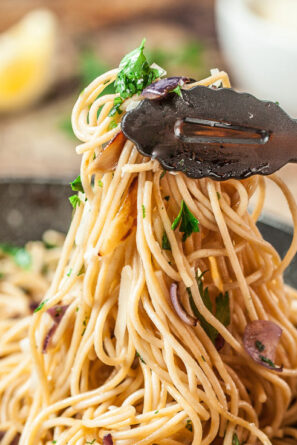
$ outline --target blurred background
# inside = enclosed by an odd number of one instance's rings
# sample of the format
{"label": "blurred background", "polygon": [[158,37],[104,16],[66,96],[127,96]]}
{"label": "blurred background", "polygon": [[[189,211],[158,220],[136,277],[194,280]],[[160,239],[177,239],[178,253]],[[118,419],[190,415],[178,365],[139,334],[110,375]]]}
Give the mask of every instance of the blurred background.
{"label": "blurred background", "polygon": [[[147,38],[146,52],[151,62],[156,62],[167,70],[169,74],[183,74],[197,79],[208,75],[211,68],[217,67],[228,71],[233,87],[253,93],[260,98],[268,98],[279,102],[282,107],[293,116],[297,117],[297,0],[182,0],[114,0],[109,2],[101,0],[0,0],[0,181],[9,178],[49,179],[67,181],[77,176],[81,159],[75,152],[76,139],[73,135],[70,122],[71,109],[80,91],[97,76],[108,69],[117,66],[122,56],[139,45],[143,37]],[[289,212],[283,199],[269,186],[270,198],[266,203],[266,212],[288,221]],[[280,173],[297,197],[297,165],[288,165]]]}

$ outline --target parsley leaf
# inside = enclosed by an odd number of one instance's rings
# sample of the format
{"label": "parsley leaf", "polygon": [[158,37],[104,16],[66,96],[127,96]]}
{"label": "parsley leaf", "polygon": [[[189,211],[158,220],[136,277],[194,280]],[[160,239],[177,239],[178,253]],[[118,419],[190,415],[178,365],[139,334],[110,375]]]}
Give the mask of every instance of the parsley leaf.
{"label": "parsley leaf", "polygon": [[101,188],[103,188],[103,183],[101,179],[99,179],[98,182],[98,186]]}
{"label": "parsley leaf", "polygon": [[144,219],[146,216],[146,209],[144,205],[142,203],[142,215]]}
{"label": "parsley leaf", "polygon": [[108,130],[111,130],[117,127],[117,125],[118,125],[116,121],[112,120],[109,124],[108,126]]}
{"label": "parsley leaf", "polygon": [[29,253],[26,249],[22,247],[18,247],[3,243],[4,244],[0,244],[0,251],[4,252],[3,253],[3,254],[10,255],[13,259],[16,265],[26,270],[30,268],[32,261],[31,255]]}
{"label": "parsley leaf", "polygon": [[50,299],[46,299],[34,310],[34,314],[35,313],[41,310],[44,306],[49,300]]}
{"label": "parsley leaf", "polygon": [[[216,311],[215,316],[224,326],[228,326],[230,323],[230,316],[229,295],[227,291],[225,294],[220,293],[216,298]],[[210,324],[207,321],[198,310],[195,304],[190,288],[187,288],[187,293],[188,291],[190,305],[193,312],[196,317],[200,322],[201,326],[213,343],[214,343],[219,334],[217,330]],[[204,288],[202,278],[205,272],[204,272],[198,276],[196,271],[196,279],[200,295],[204,304],[208,310],[212,313],[214,313],[212,303],[209,294],[208,287]]]}
{"label": "parsley leaf", "polygon": [[232,445],[241,445],[237,435],[235,432],[233,435],[232,441]]}
{"label": "parsley leaf", "polygon": [[83,264],[80,270],[77,275],[78,276],[80,276],[86,272],[85,267],[85,265]]}
{"label": "parsley leaf", "polygon": [[150,84],[157,78],[164,74],[164,71],[157,68],[150,67],[144,52],[145,39],[143,39],[140,46],[129,53],[121,60],[119,67],[119,72],[114,84],[116,93],[119,93],[119,97],[115,98],[114,105],[109,114],[109,116],[113,116],[116,112],[120,112],[120,106],[123,100],[136,94],[140,94],[143,89]]}
{"label": "parsley leaf", "polygon": [[165,230],[162,237],[162,249],[165,250],[171,250],[171,246],[166,233]]}
{"label": "parsley leaf", "polygon": [[97,440],[95,439],[91,440],[93,441],[86,441],[86,444],[91,444],[89,445],[95,444],[93,443]]}
{"label": "parsley leaf", "polygon": [[255,345],[257,349],[259,352],[263,352],[265,348],[264,344],[261,341],[257,340],[255,341]]}
{"label": "parsley leaf", "polygon": [[193,430],[192,422],[189,418],[186,423],[186,429],[187,429],[192,432]]}
{"label": "parsley leaf", "polygon": [[[188,291],[190,305],[193,312],[195,316],[199,321],[201,325],[201,326],[213,343],[214,343],[218,335],[218,331],[210,324],[207,321],[199,311],[194,301],[190,288],[187,288],[187,293]],[[212,304],[209,295],[208,288],[207,288],[201,293],[200,291],[200,294],[204,304],[211,313],[212,311]]]}
{"label": "parsley leaf", "polygon": [[84,190],[82,184],[80,174],[74,181],[70,183],[71,187],[73,191],[80,191],[80,192],[84,193]]}
{"label": "parsley leaf", "polygon": [[182,97],[182,94],[180,85],[178,85],[178,86],[171,91],[171,92],[175,93],[179,96]]}
{"label": "parsley leaf", "polygon": [[79,195],[73,195],[69,197],[69,200],[71,204],[74,209],[78,206],[80,206],[81,201],[79,197],[77,196]]}
{"label": "parsley leaf", "polygon": [[262,362],[266,363],[273,368],[275,368],[276,367],[274,363],[268,358],[260,354],[259,356]]}
{"label": "parsley leaf", "polygon": [[191,213],[186,204],[182,199],[181,206],[179,213],[175,219],[171,226],[172,230],[175,230],[178,226],[180,223],[179,231],[184,233],[182,240],[183,242],[194,232],[199,232],[199,222],[195,216]]}
{"label": "parsley leaf", "polygon": [[144,364],[146,364],[146,363],[139,353],[137,351],[136,353],[136,357],[138,357],[140,361]]}
{"label": "parsley leaf", "polygon": [[218,320],[225,326],[228,326],[230,323],[230,313],[229,296],[228,292],[223,293],[225,294],[221,293],[217,296],[215,301],[216,303],[216,311],[215,315]]}

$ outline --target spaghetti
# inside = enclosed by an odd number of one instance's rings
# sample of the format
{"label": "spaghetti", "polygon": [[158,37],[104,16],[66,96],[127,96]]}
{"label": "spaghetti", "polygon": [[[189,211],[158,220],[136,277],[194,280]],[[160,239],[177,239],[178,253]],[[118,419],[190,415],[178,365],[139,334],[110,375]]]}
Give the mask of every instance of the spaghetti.
{"label": "spaghetti", "polygon": [[[209,179],[193,180],[181,174],[164,174],[157,161],[144,159],[129,140],[125,140],[113,171],[99,172],[94,166],[106,144],[120,132],[119,123],[122,115],[108,116],[118,95],[110,94],[98,97],[116,78],[119,70],[113,70],[94,80],[83,92],[74,106],[72,120],[75,134],[83,143],[76,148],[82,157],[80,178],[83,192],[78,192],[73,219],[63,247],[54,277],[42,303],[33,316],[11,321],[11,311],[1,313],[0,406],[0,428],[3,445],[13,444],[16,439],[22,445],[53,444],[180,445],[240,444],[287,445],[296,443],[297,433],[297,332],[294,325],[296,292],[284,285],[282,274],[297,250],[297,233],[284,259],[280,259],[273,247],[262,238],[255,224],[264,203],[265,180],[261,177],[217,183]],[[272,321],[283,330],[276,350],[275,363],[282,366],[282,372],[271,370],[254,361],[243,348],[243,337],[246,324],[259,319]],[[187,210],[199,223],[199,229],[185,238],[182,232],[172,229],[172,223],[180,212],[182,202]],[[274,175],[268,178],[279,186],[288,202],[295,228],[297,224],[297,208],[291,193],[280,179]],[[225,296],[230,316],[229,322],[223,323],[218,316],[218,295]],[[219,72],[198,83],[209,86],[218,81],[229,87],[227,74]],[[249,200],[257,189],[259,193],[258,204],[251,216],[247,211]],[[136,103],[140,96],[134,96],[122,102],[123,112]],[[180,315],[179,308],[184,314],[199,315],[192,326]],[[220,348],[211,337],[210,331],[222,340]],[[205,293],[215,311],[205,304]],[[53,321],[53,312],[58,310],[58,320]],[[171,288],[175,299],[173,304],[170,294]]]}

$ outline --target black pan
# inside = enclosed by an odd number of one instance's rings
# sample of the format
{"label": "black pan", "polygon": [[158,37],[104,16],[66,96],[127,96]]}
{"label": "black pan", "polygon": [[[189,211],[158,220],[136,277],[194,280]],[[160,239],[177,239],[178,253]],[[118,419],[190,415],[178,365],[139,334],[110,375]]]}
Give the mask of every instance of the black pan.
{"label": "black pan", "polygon": [[[49,181],[15,180],[0,180],[0,242],[7,242],[16,245],[23,245],[26,241],[40,239],[44,231],[48,229],[54,229],[62,232],[66,232],[70,222],[72,210],[68,197],[73,194],[67,180],[65,183]],[[264,217],[258,225],[265,239],[271,243],[283,257],[289,246],[292,238],[292,228],[276,221]],[[285,281],[290,285],[297,288],[297,255],[285,273]]]}

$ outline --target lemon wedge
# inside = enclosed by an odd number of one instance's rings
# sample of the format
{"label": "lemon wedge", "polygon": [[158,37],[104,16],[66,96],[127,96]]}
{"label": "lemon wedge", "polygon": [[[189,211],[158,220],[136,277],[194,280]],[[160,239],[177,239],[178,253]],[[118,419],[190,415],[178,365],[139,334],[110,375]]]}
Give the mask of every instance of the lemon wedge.
{"label": "lemon wedge", "polygon": [[42,96],[49,87],[53,71],[52,67],[53,57],[55,51],[56,31],[56,20],[54,16],[50,11],[44,10],[35,10],[26,15],[20,22],[12,27],[4,33],[0,35],[0,112],[5,112],[17,110],[29,106]]}

